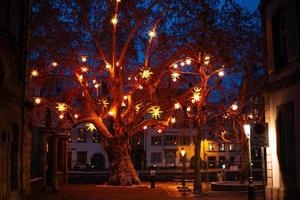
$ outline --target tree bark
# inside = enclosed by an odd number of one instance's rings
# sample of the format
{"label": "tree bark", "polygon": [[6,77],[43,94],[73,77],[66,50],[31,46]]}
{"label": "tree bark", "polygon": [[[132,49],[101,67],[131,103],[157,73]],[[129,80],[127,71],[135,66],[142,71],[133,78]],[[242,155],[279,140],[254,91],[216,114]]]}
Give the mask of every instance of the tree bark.
{"label": "tree bark", "polygon": [[129,186],[135,184],[139,184],[140,180],[131,160],[131,148],[129,142],[129,138],[126,137],[122,135],[123,136],[116,136],[107,140],[106,143],[106,149],[108,156],[110,164],[111,169],[111,173],[109,177],[108,184],[111,185]]}

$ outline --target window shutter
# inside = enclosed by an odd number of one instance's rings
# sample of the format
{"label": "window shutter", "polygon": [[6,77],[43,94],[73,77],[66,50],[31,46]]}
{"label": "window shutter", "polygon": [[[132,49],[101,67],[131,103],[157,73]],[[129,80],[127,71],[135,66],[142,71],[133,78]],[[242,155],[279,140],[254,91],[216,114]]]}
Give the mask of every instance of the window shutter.
{"label": "window shutter", "polygon": [[296,59],[299,55],[298,29],[297,26],[297,14],[296,10],[297,6],[296,4],[296,0],[292,0],[287,3],[286,11],[286,15],[287,33],[287,47],[288,61],[290,62]]}

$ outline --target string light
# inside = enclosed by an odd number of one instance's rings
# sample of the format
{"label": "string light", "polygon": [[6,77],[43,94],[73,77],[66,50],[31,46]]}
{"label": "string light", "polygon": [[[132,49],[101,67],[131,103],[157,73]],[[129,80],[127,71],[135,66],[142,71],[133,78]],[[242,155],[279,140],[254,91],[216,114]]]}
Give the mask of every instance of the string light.
{"label": "string light", "polygon": [[79,118],[79,115],[78,114],[74,114],[74,118],[77,119]]}
{"label": "string light", "polygon": [[108,69],[110,69],[112,66],[108,63],[107,62],[105,67]]}
{"label": "string light", "polygon": [[143,129],[145,130],[149,127],[146,126],[144,126]]}
{"label": "string light", "polygon": [[125,102],[122,102],[121,106],[123,107],[127,107],[126,106]]}
{"label": "string light", "polygon": [[162,129],[158,129],[158,133],[162,133]]}
{"label": "string light", "polygon": [[64,117],[63,113],[62,115],[61,113],[59,116],[60,119],[63,119]]}
{"label": "string light", "polygon": [[178,68],[178,64],[174,64],[173,67],[173,68],[177,69]]}
{"label": "string light", "polygon": [[254,116],[251,112],[248,116],[249,119],[253,119],[254,117]]}
{"label": "string light", "polygon": [[128,99],[128,96],[126,95],[124,95],[123,99],[126,100]]}
{"label": "string light", "polygon": [[182,67],[185,66],[185,62],[182,61],[180,64]]}
{"label": "string light", "polygon": [[100,85],[98,83],[93,86],[97,89],[98,88],[99,88]]}

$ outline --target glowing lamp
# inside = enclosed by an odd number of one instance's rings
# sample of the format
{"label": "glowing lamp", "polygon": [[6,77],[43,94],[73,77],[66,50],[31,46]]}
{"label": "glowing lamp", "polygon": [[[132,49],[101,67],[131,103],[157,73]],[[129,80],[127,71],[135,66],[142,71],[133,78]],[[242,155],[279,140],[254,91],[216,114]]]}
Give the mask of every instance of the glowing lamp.
{"label": "glowing lamp", "polygon": [[245,134],[248,139],[250,138],[251,131],[251,127],[250,124],[245,124],[244,126],[244,130]]}
{"label": "glowing lamp", "polygon": [[183,147],[180,151],[180,153],[182,157],[185,157],[186,153],[186,152]]}

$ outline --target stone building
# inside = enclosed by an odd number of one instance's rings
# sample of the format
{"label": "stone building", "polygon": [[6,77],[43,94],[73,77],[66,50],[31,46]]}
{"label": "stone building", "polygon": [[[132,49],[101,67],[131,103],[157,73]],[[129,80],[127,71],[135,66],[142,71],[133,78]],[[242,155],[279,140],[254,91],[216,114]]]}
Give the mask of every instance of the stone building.
{"label": "stone building", "polygon": [[26,71],[26,43],[27,23],[29,7],[29,0],[2,0],[0,8],[0,161],[0,200],[15,199],[20,199],[28,194],[30,188],[29,184],[30,174],[30,134],[24,130],[24,94]]}
{"label": "stone building", "polygon": [[265,104],[266,112],[266,120],[269,124],[269,148],[267,148],[267,190],[266,188],[267,199],[299,199],[300,183],[300,146],[296,144],[300,142],[300,71],[300,1],[296,0],[261,0],[262,21],[264,33],[265,53],[265,63],[268,68],[269,81]]}

